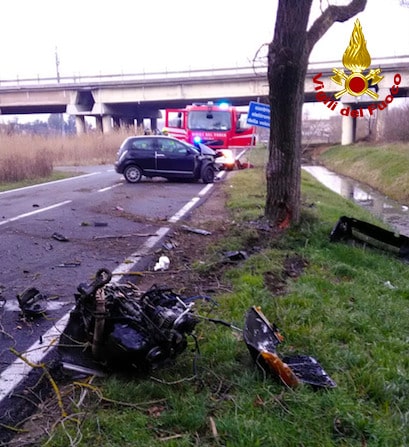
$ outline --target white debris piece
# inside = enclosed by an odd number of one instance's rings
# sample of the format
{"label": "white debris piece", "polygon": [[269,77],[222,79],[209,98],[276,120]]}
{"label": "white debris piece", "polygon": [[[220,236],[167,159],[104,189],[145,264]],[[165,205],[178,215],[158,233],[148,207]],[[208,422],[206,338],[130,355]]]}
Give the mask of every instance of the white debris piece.
{"label": "white debris piece", "polygon": [[170,263],[170,259],[166,256],[162,255],[164,256],[160,256],[158,261],[155,265],[154,267],[154,271],[163,270],[167,270],[169,267]]}

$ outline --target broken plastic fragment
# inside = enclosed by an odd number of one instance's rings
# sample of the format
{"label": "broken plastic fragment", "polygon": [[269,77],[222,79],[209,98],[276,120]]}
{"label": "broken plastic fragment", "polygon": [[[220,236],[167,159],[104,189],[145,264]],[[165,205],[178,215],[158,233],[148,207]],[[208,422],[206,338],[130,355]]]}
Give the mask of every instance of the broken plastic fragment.
{"label": "broken plastic fragment", "polygon": [[331,388],[336,387],[336,383],[329,377],[317,360],[310,356],[304,355],[296,355],[289,357],[283,357],[283,361],[289,366],[300,381],[309,384],[313,386]]}
{"label": "broken plastic fragment", "polygon": [[392,232],[367,222],[344,216],[342,216],[334,226],[330,234],[330,241],[332,242],[354,240],[377,248],[386,250],[395,254],[402,258],[409,259],[409,237]]}
{"label": "broken plastic fragment", "polygon": [[236,160],[236,165],[238,169],[245,169],[254,168],[254,165],[251,163],[247,161],[245,162],[240,162],[240,160]]}
{"label": "broken plastic fragment", "polygon": [[290,387],[295,387],[300,383],[307,383],[314,386],[331,388],[336,386],[335,382],[330,378],[321,366],[314,358],[304,355],[298,355],[280,358],[276,351],[277,346],[284,340],[277,327],[269,322],[260,309],[253,306],[247,313],[243,335],[244,340],[254,361],[262,370],[271,372],[285,384]]}
{"label": "broken plastic fragment", "polygon": [[47,309],[47,302],[45,296],[41,294],[39,290],[33,287],[27,289],[23,292],[17,296],[17,298],[20,308],[24,315],[28,316],[33,317],[43,316]]}
{"label": "broken plastic fragment", "polygon": [[58,241],[64,242],[69,241],[69,239],[63,235],[59,233],[55,232],[52,234],[52,238]]}
{"label": "broken plastic fragment", "polygon": [[384,281],[384,285],[388,288],[392,290],[392,289],[396,289],[398,287],[394,286],[389,280],[385,282]]}
{"label": "broken plastic fragment", "polygon": [[162,270],[166,270],[169,268],[170,262],[169,258],[166,256],[160,256],[158,261],[155,265],[154,267],[154,271]]}
{"label": "broken plastic fragment", "polygon": [[108,223],[104,222],[95,222],[92,224],[96,227],[107,227],[108,225]]}
{"label": "broken plastic fragment", "polygon": [[81,262],[79,261],[74,261],[72,262],[65,262],[58,265],[58,267],[71,268],[77,267],[81,265]]}
{"label": "broken plastic fragment", "polygon": [[248,258],[248,255],[246,251],[241,251],[243,250],[239,251],[232,251],[224,252],[223,254],[226,259],[230,261],[235,261],[233,262],[244,260]]}
{"label": "broken plastic fragment", "polygon": [[195,228],[186,225],[182,225],[181,228],[186,231],[202,235],[210,235],[213,234],[209,231],[203,229]]}
{"label": "broken plastic fragment", "polygon": [[299,385],[300,381],[299,380],[291,368],[284,362],[280,359],[278,355],[270,352],[262,351],[260,354],[266,365],[268,365],[272,371],[274,371],[277,376],[287,385],[294,388]]}

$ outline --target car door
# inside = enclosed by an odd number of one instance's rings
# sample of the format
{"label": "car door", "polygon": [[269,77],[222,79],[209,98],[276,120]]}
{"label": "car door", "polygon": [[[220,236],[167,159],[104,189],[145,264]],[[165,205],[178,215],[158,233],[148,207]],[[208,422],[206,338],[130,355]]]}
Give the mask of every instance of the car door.
{"label": "car door", "polygon": [[158,175],[177,177],[192,177],[194,172],[196,154],[192,151],[184,144],[176,140],[164,138],[159,138],[157,141],[156,162],[156,166]]}
{"label": "car door", "polygon": [[156,166],[155,149],[154,140],[148,137],[144,138],[137,137],[131,140],[129,149],[130,151],[132,161],[140,167],[144,172],[147,176],[154,175],[156,170]]}

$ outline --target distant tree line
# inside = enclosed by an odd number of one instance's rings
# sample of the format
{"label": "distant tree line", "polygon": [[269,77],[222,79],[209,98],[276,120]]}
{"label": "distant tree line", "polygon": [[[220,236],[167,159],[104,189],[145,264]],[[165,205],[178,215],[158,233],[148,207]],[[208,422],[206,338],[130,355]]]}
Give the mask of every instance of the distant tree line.
{"label": "distant tree line", "polygon": [[30,122],[20,122],[16,119],[0,125],[1,132],[5,133],[9,135],[16,134],[48,135],[71,135],[76,133],[75,120],[75,116],[69,115],[66,121],[63,114],[50,114],[46,122],[38,119]]}
{"label": "distant tree line", "polygon": [[392,141],[409,142],[409,103],[403,107],[389,110],[386,119],[385,127],[383,133],[383,139],[386,141]]}

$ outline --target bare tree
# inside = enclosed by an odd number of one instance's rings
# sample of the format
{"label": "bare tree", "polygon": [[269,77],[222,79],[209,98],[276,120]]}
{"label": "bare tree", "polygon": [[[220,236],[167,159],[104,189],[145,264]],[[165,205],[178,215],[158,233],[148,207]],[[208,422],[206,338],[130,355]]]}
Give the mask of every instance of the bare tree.
{"label": "bare tree", "polygon": [[275,227],[285,228],[292,223],[299,223],[301,203],[300,194],[301,172],[301,137],[302,109],[304,98],[304,84],[310,54],[315,44],[335,22],[342,22],[347,20],[363,10],[366,5],[366,0],[351,0],[347,6],[337,6],[329,5],[307,31],[309,16],[313,0],[279,0],[273,41],[269,44],[268,59],[269,100],[271,109],[271,122],[269,146],[269,158],[266,169],[267,193],[265,212],[265,217]]}

